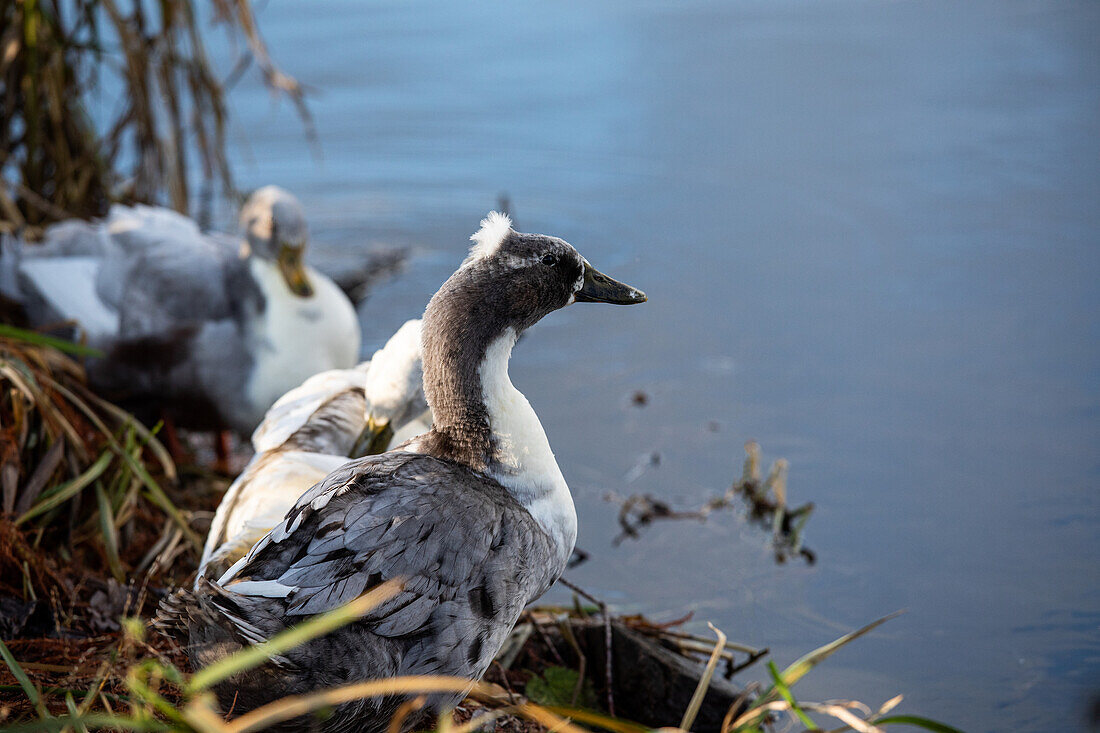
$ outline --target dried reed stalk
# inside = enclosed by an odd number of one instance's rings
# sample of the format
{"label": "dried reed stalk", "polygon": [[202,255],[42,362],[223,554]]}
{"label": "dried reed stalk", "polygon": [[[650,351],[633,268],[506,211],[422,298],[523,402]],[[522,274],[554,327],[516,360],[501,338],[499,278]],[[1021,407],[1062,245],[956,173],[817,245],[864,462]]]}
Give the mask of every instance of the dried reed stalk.
{"label": "dried reed stalk", "polygon": [[[17,232],[34,239],[50,223],[69,216],[90,217],[102,215],[112,200],[164,202],[187,214],[191,203],[191,186],[198,177],[206,185],[218,182],[227,195],[235,192],[226,154],[227,115],[225,81],[217,75],[206,52],[196,4],[188,0],[162,0],[154,5],[136,0],[7,0],[0,4],[0,165],[0,232]],[[268,87],[292,99],[312,139],[313,129],[302,86],[275,66],[259,32],[249,0],[213,0],[213,21],[233,40],[244,40],[233,78],[254,59]],[[116,108],[98,124],[87,114],[94,95],[118,87],[121,92]]]}

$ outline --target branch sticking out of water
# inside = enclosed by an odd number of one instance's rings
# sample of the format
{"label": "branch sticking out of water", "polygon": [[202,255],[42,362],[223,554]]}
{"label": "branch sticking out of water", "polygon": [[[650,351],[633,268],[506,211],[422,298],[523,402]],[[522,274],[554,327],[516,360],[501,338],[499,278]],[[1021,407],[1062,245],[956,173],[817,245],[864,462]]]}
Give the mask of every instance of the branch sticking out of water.
{"label": "branch sticking out of water", "polygon": [[[759,445],[752,440],[745,444],[746,457],[741,477],[722,494],[706,501],[699,508],[685,511],[675,510],[667,503],[649,494],[636,494],[623,498],[612,493],[604,497],[620,504],[619,523],[622,531],[612,542],[617,545],[627,538],[639,539],[643,528],[658,520],[672,520],[693,519],[704,522],[712,512],[732,507],[739,496],[746,506],[748,519],[760,526],[770,527],[776,562],[782,564],[791,558],[801,557],[811,566],[816,560],[816,554],[803,545],[802,537],[805,526],[814,508],[813,502],[792,508],[788,505],[787,488],[788,461],[780,458],[772,465],[766,479],[761,478]],[[651,461],[652,465],[658,465],[660,461]]]}

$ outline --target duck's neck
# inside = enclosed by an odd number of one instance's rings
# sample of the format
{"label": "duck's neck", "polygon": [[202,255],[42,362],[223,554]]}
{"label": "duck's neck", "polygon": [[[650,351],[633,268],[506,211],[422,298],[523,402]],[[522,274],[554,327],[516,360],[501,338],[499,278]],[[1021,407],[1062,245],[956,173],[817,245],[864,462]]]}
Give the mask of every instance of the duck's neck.
{"label": "duck's neck", "polygon": [[446,319],[434,322],[430,305],[423,328],[425,394],[433,415],[433,429],[419,442],[418,450],[461,462],[496,479],[528,510],[553,539],[563,568],[576,539],[577,522],[573,500],[536,414],[526,398],[511,384],[507,365],[518,334],[510,326],[480,336],[468,330],[473,319],[462,319],[463,328],[447,328]]}

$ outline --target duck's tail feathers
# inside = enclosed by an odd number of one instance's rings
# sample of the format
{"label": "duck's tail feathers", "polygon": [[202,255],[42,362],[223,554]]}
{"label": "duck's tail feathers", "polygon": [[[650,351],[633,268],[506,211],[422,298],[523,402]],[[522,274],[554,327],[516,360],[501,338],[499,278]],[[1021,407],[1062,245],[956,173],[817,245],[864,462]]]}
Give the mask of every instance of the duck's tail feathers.
{"label": "duck's tail feathers", "polygon": [[193,611],[199,607],[198,601],[193,591],[185,587],[180,587],[161,600],[152,624],[153,628],[166,636],[173,639],[182,646],[186,646],[189,642],[189,623],[193,616]]}
{"label": "duck's tail feathers", "polygon": [[[239,597],[205,577],[198,577],[193,588],[180,587],[161,601],[152,626],[192,652],[192,656],[201,662],[207,650],[216,647],[223,654],[235,647],[243,648],[266,642],[269,637],[263,630],[247,620],[249,613],[238,603]],[[291,662],[283,655],[274,654],[268,658],[276,666],[290,666]]]}

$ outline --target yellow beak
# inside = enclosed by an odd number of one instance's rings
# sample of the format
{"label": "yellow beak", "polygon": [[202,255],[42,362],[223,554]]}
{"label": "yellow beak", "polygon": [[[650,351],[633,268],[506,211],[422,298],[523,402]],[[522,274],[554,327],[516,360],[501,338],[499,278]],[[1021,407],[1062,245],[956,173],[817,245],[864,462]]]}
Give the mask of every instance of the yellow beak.
{"label": "yellow beak", "polygon": [[383,453],[387,450],[394,435],[394,430],[388,421],[378,421],[372,416],[368,418],[367,424],[357,438],[348,457],[355,458]]}
{"label": "yellow beak", "polygon": [[290,290],[299,297],[310,297],[313,293],[313,289],[307,277],[303,260],[303,247],[283,244],[279,248],[278,261],[278,266]]}

